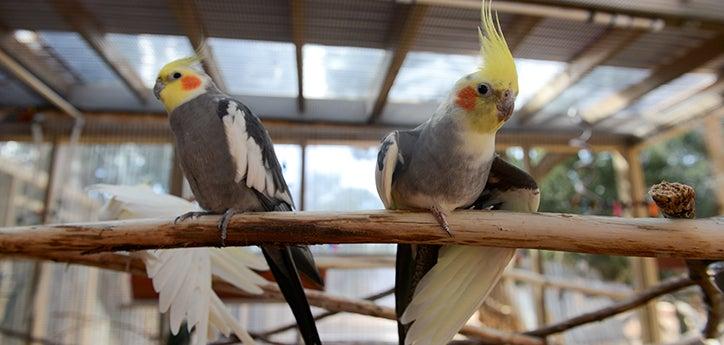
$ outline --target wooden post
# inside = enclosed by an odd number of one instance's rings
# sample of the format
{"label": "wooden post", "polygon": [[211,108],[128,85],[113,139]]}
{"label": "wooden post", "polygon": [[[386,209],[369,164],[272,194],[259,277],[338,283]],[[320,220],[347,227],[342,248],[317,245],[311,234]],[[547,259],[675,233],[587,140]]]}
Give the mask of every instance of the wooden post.
{"label": "wooden post", "polygon": [[719,116],[710,116],[705,121],[705,142],[707,149],[712,177],[715,182],[713,187],[717,197],[718,205],[718,215],[724,214],[724,152],[722,151],[724,147],[724,143],[722,127],[722,118]]}
{"label": "wooden post", "polygon": [[[643,170],[639,157],[640,151],[629,148],[623,148],[623,155],[614,153],[614,166],[617,176],[619,197],[624,204],[631,207],[625,207],[625,217],[646,217],[646,209],[644,205],[646,192]],[[656,259],[651,258],[631,257],[630,261],[635,289],[644,290],[658,284],[658,268]],[[642,341],[650,343],[658,343],[662,341],[660,332],[655,300],[646,304],[640,312],[640,317],[642,328]]]}
{"label": "wooden post", "polygon": [[305,141],[300,144],[301,152],[301,160],[300,193],[299,210],[303,212],[306,208],[305,198],[306,190],[306,167],[307,149],[307,145]]}

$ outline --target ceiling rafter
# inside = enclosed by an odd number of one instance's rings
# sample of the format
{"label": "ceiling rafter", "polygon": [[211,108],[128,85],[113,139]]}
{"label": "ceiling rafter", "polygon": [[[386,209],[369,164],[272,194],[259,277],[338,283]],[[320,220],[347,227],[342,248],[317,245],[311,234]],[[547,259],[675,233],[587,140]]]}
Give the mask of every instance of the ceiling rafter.
{"label": "ceiling rafter", "polygon": [[720,33],[682,55],[656,67],[652,70],[648,77],[640,82],[625,88],[591,105],[580,112],[580,116],[586,121],[593,124],[598,123],[624,109],[649,92],[685,74],[693,71],[707,64],[724,53],[724,33]]}
{"label": "ceiling rafter", "polygon": [[370,124],[378,121],[381,116],[388,99],[389,94],[409,51],[412,49],[426,13],[428,6],[415,3],[411,4],[396,4],[398,16],[393,21],[393,26],[390,31],[390,36],[387,67],[381,80],[381,84],[372,104],[367,120]]}
{"label": "ceiling rafter", "polygon": [[552,101],[570,87],[574,85],[584,77],[590,73],[594,68],[600,65],[637,40],[645,31],[635,30],[610,29],[605,32],[603,36],[597,39],[581,51],[568,65],[565,70],[556,76],[542,88],[523,105],[515,117],[519,123],[524,124],[530,122],[543,107]]}
{"label": "ceiling rafter", "polygon": [[78,0],[51,0],[57,10],[74,30],[79,33],[94,51],[98,54],[134,95],[143,104],[147,103],[150,92],[146,87],[140,77],[122,56],[107,39],[105,33],[91,15]]}
{"label": "ceiling rafter", "polygon": [[212,79],[218,88],[223,91],[227,91],[226,85],[215,59],[211,48],[208,44],[206,32],[201,16],[193,0],[169,0],[169,5],[173,10],[176,16],[177,20],[190,42],[193,48],[202,58],[202,65],[205,71]]}
{"label": "ceiling rafter", "polygon": [[512,20],[513,24],[511,26],[505,33],[505,38],[514,57],[525,40],[525,39],[538,25],[543,19],[543,17],[517,15]]}
{"label": "ceiling rafter", "polygon": [[82,112],[60,95],[31,72],[24,67],[14,59],[2,48],[0,48],[0,65],[15,77],[36,93],[68,115],[76,119],[83,119]]}
{"label": "ceiling rafter", "polygon": [[305,103],[303,83],[303,46],[305,41],[304,28],[305,27],[304,20],[304,0],[291,0],[290,4],[291,14],[291,30],[292,41],[295,46],[295,52],[297,76],[298,93],[297,98],[297,107],[299,112],[302,113],[305,111]]}

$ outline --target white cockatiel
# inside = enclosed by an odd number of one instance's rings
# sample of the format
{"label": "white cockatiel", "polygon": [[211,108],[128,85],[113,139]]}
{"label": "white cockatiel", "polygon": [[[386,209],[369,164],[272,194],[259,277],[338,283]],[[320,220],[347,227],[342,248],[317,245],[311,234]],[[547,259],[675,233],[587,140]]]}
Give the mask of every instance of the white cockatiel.
{"label": "white cockatiel", "polygon": [[[162,313],[170,312],[170,330],[176,335],[185,319],[189,330],[196,327],[192,337],[192,344],[205,345],[210,337],[214,337],[217,330],[228,337],[232,332],[245,344],[255,344],[254,340],[232,315],[212,288],[212,278],[215,276],[250,294],[262,294],[261,286],[268,284],[266,280],[255,272],[269,269],[264,259],[243,248],[185,248],[179,249],[150,250],[139,252],[145,263],[148,277],[152,279],[154,289],[159,293],[159,308]],[[118,220],[122,219],[174,217],[179,214],[196,210],[195,205],[187,200],[170,195],[156,193],[148,186],[98,185],[88,187],[89,191],[100,192],[108,198],[99,216],[102,220]]]}

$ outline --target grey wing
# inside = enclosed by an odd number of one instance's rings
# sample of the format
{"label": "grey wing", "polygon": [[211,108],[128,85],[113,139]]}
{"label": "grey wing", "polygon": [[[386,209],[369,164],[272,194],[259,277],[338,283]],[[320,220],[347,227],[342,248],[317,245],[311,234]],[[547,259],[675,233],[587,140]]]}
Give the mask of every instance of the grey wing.
{"label": "grey wing", "polygon": [[506,210],[520,212],[536,212],[538,208],[540,200],[540,192],[537,183],[529,174],[522,170],[507,162],[498,156],[496,156],[493,161],[486,185],[484,190],[471,208],[476,209],[489,209]]}
{"label": "grey wing", "polygon": [[242,103],[227,97],[220,97],[218,101],[217,115],[221,118],[227,137],[227,142],[236,167],[236,182],[244,181],[247,187],[251,188],[258,194],[267,211],[278,210],[292,210],[294,206],[289,189],[282,175],[282,170],[275,153],[270,137],[258,118]]}
{"label": "grey wing", "polygon": [[392,189],[396,177],[406,169],[406,165],[411,159],[414,150],[414,146],[420,134],[419,129],[407,131],[396,131],[392,132],[382,141],[376,162],[375,173],[375,177],[378,194],[387,209],[393,209],[395,208],[392,196]]}

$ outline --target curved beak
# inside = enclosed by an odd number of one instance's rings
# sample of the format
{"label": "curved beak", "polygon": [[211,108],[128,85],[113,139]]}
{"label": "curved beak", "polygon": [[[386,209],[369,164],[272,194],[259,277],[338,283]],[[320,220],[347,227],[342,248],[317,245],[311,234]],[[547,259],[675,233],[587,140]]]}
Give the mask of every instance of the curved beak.
{"label": "curved beak", "polygon": [[157,80],[154,86],[153,91],[155,97],[159,100],[160,100],[160,94],[163,89],[164,89],[165,85],[165,84],[163,81],[159,80]]}
{"label": "curved beak", "polygon": [[507,121],[511,117],[514,110],[515,102],[515,96],[512,91],[508,90],[504,90],[497,95],[498,97],[497,107],[498,113],[497,115],[499,120],[502,122]]}

